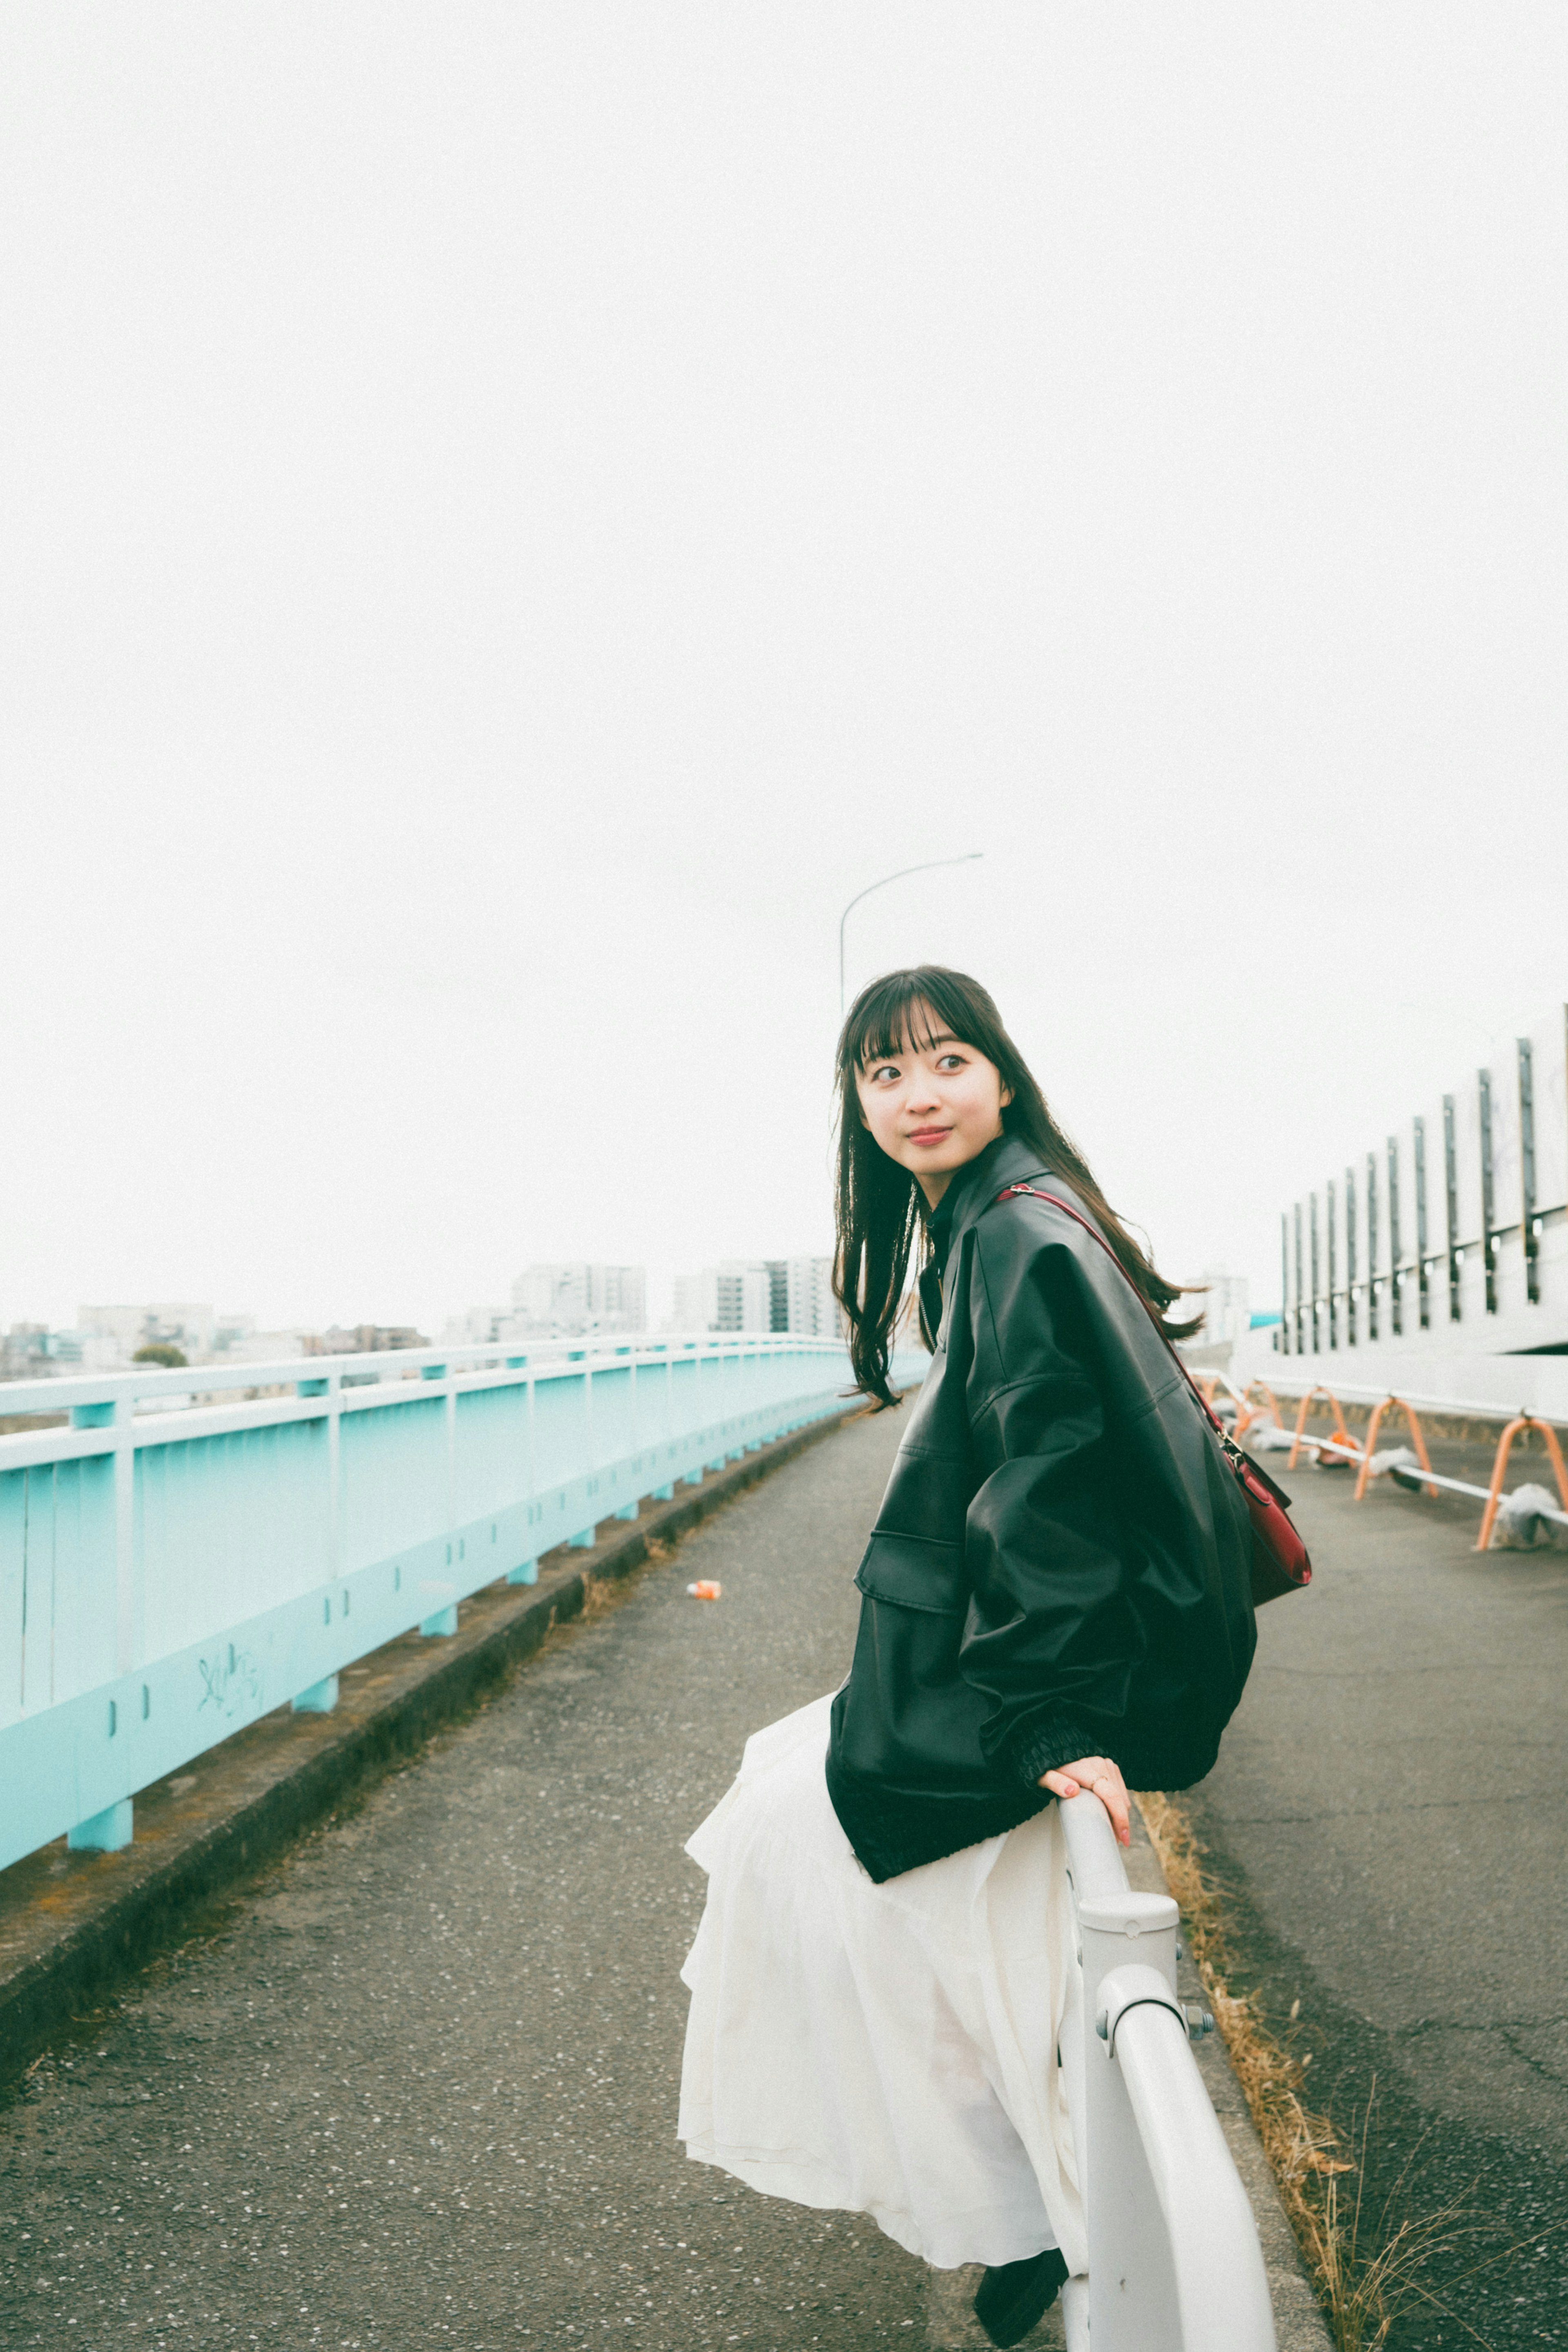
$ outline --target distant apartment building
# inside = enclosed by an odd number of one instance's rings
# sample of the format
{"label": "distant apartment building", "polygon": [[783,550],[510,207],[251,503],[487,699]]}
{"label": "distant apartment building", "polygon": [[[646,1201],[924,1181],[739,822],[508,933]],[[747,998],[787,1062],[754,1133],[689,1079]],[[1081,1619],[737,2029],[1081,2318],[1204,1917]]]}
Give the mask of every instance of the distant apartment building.
{"label": "distant apartment building", "polygon": [[789,1259],[787,1263],[788,1311],[786,1327],[790,1332],[823,1338],[840,1337],[843,1327],[841,1312],[832,1289],[832,1258],[828,1256]]}
{"label": "distant apartment building", "polygon": [[674,1328],[688,1331],[768,1332],[774,1330],[774,1286],[771,1270],[767,1262],[727,1261],[675,1277]]}
{"label": "distant apartment building", "polygon": [[36,1379],[113,1370],[122,1361],[114,1340],[82,1329],[57,1329],[42,1323],[22,1322],[12,1325],[0,1340],[0,1380]]}
{"label": "distant apartment building", "polygon": [[774,1330],[772,1270],[766,1262],[749,1264],[733,1261],[725,1263],[716,1269],[715,1293],[716,1315],[712,1328],[727,1332],[767,1333]]}
{"label": "distant apartment building", "polygon": [[315,1332],[257,1329],[255,1315],[180,1301],[148,1304],[82,1306],[77,1328],[56,1330],[41,1324],[16,1324],[0,1339],[0,1379],[18,1379],[137,1369],[138,1351],[154,1346],[178,1349],[190,1365],[267,1364],[313,1357],[427,1348],[428,1336],[414,1328],[362,1324]]}
{"label": "distant apartment building", "polygon": [[527,1268],[512,1286],[512,1316],[497,1318],[497,1337],[561,1336],[591,1332],[640,1332],[646,1328],[646,1269],[642,1266],[580,1261],[538,1263]]}
{"label": "distant apartment building", "polygon": [[647,1327],[646,1295],[646,1271],[643,1266],[596,1265],[590,1267],[590,1307],[600,1328],[643,1332]]}
{"label": "distant apartment building", "polygon": [[505,1336],[513,1319],[504,1308],[475,1307],[460,1314],[453,1314],[446,1320],[439,1336],[443,1344],[487,1345]]}
{"label": "distant apartment building", "polygon": [[796,1258],[765,1261],[727,1261],[675,1278],[673,1328],[683,1330],[773,1333],[793,1332],[810,1336],[835,1336],[840,1328],[837,1306],[831,1292],[831,1259]]}
{"label": "distant apartment building", "polygon": [[1201,1338],[1211,1343],[1234,1343],[1248,1337],[1250,1322],[1249,1284],[1247,1278],[1233,1276],[1222,1269],[1205,1272],[1202,1290],[1185,1311],[1201,1307],[1205,1318]]}
{"label": "distant apartment building", "polygon": [[586,1262],[538,1263],[530,1266],[513,1283],[511,1296],[513,1313],[524,1328],[545,1332],[555,1328],[581,1331],[586,1326],[588,1315],[588,1267]]}

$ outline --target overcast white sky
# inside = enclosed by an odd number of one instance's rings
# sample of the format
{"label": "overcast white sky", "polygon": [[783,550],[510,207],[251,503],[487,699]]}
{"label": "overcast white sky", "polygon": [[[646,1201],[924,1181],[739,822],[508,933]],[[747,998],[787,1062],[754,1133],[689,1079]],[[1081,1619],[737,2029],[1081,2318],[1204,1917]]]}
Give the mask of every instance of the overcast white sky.
{"label": "overcast white sky", "polygon": [[892,888],[852,917],[851,987],[890,963],[936,958],[981,975],[1108,1188],[1176,1276],[1225,1261],[1276,1297],[1278,1208],[1469,1068],[1478,1037],[1568,993],[1563,693],[1568,21],[1558,5],[947,5],[600,4],[10,5],[0,17],[0,757],[4,757],[1,1318],[70,1319],[78,1300],[185,1297],[254,1308],[266,1322],[418,1318],[498,1298],[532,1257],[586,1255],[681,1265],[827,1247],[839,908],[888,867],[977,847],[984,862]]}

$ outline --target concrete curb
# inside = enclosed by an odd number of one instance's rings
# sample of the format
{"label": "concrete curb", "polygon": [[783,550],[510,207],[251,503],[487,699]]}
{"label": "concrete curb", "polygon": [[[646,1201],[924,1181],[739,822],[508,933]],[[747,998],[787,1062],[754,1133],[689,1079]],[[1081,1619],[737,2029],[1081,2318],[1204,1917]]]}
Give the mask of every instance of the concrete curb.
{"label": "concrete curb", "polygon": [[442,1640],[407,1633],[345,1671],[338,1709],[322,1717],[277,1710],[136,1798],[136,1840],[120,1853],[71,1853],[61,1839],[0,1874],[0,2086],[15,2081],[43,2046],[125,1975],[176,1938],[267,1860],[501,1687],[538,1648],[552,1626],[579,1615],[592,1582],[624,1578],[716,1509],[865,1409],[859,1402],[713,1474],[670,1503],[644,1505],[639,1517],[588,1551],[561,1547],[540,1561],[535,1587],[489,1586],[462,1604],[457,1634]]}

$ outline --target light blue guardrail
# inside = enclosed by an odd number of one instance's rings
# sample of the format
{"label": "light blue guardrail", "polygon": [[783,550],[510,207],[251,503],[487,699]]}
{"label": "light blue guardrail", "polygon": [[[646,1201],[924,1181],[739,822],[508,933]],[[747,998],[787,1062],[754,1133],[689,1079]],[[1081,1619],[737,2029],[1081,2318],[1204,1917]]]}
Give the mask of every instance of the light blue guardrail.
{"label": "light blue guardrail", "polygon": [[329,1710],[343,1667],[414,1626],[433,1637],[456,1632],[457,1602],[490,1582],[533,1582],[539,1554],[564,1541],[591,1546],[597,1522],[620,1516],[799,1427],[842,1410],[851,1373],[839,1341],[792,1337],[712,1337],[566,1349],[465,1348],[0,1384],[0,1414],[69,1412],[69,1424],[0,1437],[0,1868],[64,1833],[73,1847],[112,1851],[131,1842],[134,1794],[279,1706]]}

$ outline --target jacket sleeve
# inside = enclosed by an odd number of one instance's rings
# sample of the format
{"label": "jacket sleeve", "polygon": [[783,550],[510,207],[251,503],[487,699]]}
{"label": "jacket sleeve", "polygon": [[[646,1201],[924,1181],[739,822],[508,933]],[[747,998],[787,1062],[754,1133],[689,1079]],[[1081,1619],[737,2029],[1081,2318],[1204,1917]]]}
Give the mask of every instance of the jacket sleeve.
{"label": "jacket sleeve", "polygon": [[990,1702],[979,1736],[988,1759],[1010,1777],[1032,1786],[1044,1771],[1087,1754],[1117,1757],[1127,1713],[1130,1677],[1143,1649],[1126,1528],[1115,1507],[1102,1382],[1095,1376],[1102,1341],[1092,1291],[1072,1248],[1041,1235],[1037,1221],[1020,1217],[975,1251],[977,1350],[970,1378],[969,1420],[980,1482],[967,1516],[966,1559],[972,1601],[958,1662],[965,1680]]}

